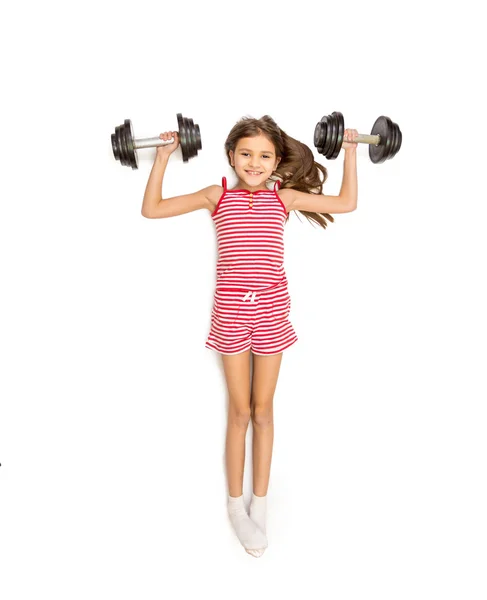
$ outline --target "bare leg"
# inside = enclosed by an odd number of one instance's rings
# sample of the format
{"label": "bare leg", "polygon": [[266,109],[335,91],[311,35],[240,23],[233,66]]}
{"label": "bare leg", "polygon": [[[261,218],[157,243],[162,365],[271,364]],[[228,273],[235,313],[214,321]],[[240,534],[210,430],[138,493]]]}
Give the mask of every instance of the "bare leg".
{"label": "bare leg", "polygon": [[245,457],[245,442],[246,434],[250,420],[250,350],[241,354],[228,356],[222,355],[226,381],[229,395],[229,405],[226,444],[226,459],[229,493],[229,500],[228,504],[229,516],[236,533],[246,552],[255,557],[260,557],[267,546],[267,539],[265,535],[251,519],[246,512],[243,500],[243,481]]}
{"label": "bare leg", "polygon": [[274,435],[273,410],[273,400],[278,378],[282,357],[282,353],[275,355],[266,356],[254,355],[253,364],[251,415],[253,427],[253,487],[255,496],[266,496],[269,483]]}
{"label": "bare leg", "polygon": [[245,455],[245,440],[250,418],[250,350],[241,354],[226,356],[222,354],[225,375],[229,397],[226,445],[226,463],[229,495],[233,497],[241,496],[243,492],[243,482]]}

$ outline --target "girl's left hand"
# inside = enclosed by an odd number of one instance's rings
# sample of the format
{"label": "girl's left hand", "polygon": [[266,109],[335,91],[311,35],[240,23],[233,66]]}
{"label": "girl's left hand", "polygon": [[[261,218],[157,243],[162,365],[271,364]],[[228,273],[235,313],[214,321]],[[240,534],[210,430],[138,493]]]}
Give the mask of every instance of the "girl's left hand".
{"label": "girl's left hand", "polygon": [[342,148],[346,150],[350,149],[354,149],[356,148],[358,144],[352,140],[355,140],[358,135],[358,131],[355,129],[346,129],[344,133],[343,141],[342,144]]}

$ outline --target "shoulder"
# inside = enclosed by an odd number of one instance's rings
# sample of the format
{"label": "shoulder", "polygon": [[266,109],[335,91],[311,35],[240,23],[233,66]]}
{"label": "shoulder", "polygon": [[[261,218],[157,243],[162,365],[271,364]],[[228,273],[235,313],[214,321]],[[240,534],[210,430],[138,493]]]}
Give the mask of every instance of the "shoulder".
{"label": "shoulder", "polygon": [[285,188],[275,192],[279,197],[284,205],[286,212],[290,212],[292,210],[292,206],[294,201],[294,197],[295,191],[290,188]]}
{"label": "shoulder", "polygon": [[219,185],[212,185],[205,189],[206,196],[210,204],[209,208],[210,212],[214,211],[219,201],[223,194],[224,190],[223,186]]}

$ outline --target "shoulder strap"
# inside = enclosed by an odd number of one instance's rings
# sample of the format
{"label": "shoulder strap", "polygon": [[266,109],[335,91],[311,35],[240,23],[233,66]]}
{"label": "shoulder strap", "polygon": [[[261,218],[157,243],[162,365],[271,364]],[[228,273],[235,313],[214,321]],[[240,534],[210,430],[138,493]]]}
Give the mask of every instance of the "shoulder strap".
{"label": "shoulder strap", "polygon": [[224,192],[228,191],[227,190],[227,182],[226,177],[222,177],[222,185],[224,189]]}
{"label": "shoulder strap", "polygon": [[274,185],[274,192],[276,192],[280,189],[281,185],[280,181],[276,181]]}

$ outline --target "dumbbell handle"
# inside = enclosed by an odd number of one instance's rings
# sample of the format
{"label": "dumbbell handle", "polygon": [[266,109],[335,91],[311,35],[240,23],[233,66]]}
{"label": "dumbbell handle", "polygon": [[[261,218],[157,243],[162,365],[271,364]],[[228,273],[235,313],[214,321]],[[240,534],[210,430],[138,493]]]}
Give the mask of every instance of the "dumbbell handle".
{"label": "dumbbell handle", "polygon": [[376,146],[380,145],[380,141],[381,141],[380,135],[376,135],[358,134],[358,135],[355,140],[352,141],[355,143],[363,143]]}
{"label": "dumbbell handle", "polygon": [[133,141],[133,145],[135,149],[149,148],[163,146],[171,143],[175,140],[172,137],[171,140],[163,140],[158,137],[153,138],[135,139]]}
{"label": "dumbbell handle", "polygon": [[[153,138],[133,139],[133,145],[135,149],[149,148],[163,146],[171,143],[175,140],[172,137],[171,140],[163,140],[158,137]],[[357,138],[354,141],[354,143],[363,143],[376,146],[380,144],[380,136],[376,135],[358,134]]]}

